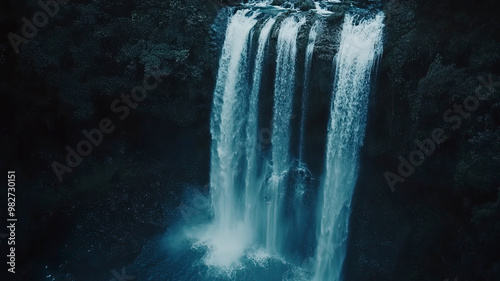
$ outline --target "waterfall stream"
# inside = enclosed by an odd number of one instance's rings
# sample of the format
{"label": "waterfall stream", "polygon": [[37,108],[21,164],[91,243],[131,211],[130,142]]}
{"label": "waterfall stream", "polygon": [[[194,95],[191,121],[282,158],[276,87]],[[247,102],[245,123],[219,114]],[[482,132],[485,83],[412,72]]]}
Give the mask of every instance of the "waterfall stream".
{"label": "waterfall stream", "polygon": [[304,144],[305,126],[308,95],[309,95],[309,90],[310,76],[312,61],[316,40],[322,24],[318,19],[313,25],[309,33],[308,44],[306,50],[306,54],[304,71],[304,75],[303,92],[301,108],[300,136],[300,140],[299,142],[300,146],[299,151],[299,161],[303,163]]}
{"label": "waterfall stream", "polygon": [[[197,244],[206,245],[204,264],[220,268],[242,268],[241,260],[254,259],[253,264],[263,264],[262,257],[274,257],[284,262],[296,262],[308,258],[314,262],[305,277],[284,280],[299,280],[334,281],[339,280],[346,249],[351,198],[357,178],[359,148],[363,142],[372,74],[382,50],[383,14],[360,17],[347,13],[339,39],[339,50],[335,57],[333,90],[328,127],[325,132],[327,136],[324,173],[316,176],[323,179],[318,190],[304,179],[305,172],[310,173],[303,155],[307,152],[306,121],[309,113],[308,104],[311,97],[315,97],[311,87],[316,41],[325,31],[322,15],[308,16],[304,13],[267,12],[254,6],[236,10],[229,18],[215,86],[211,119],[211,158],[210,185],[212,220],[208,225],[196,229]],[[270,132],[270,146],[264,148],[260,140],[263,129]],[[312,194],[317,202],[305,204],[302,199],[305,193]],[[304,53],[303,64],[299,64],[298,55]],[[301,39],[301,32],[308,32],[305,39]],[[295,115],[300,115],[300,120],[294,121]],[[270,61],[271,53],[276,60]]]}
{"label": "waterfall stream", "polygon": [[283,231],[286,223],[283,219],[283,202],[285,195],[287,173],[290,171],[292,163],[290,157],[290,123],[292,116],[292,102],[294,97],[295,87],[295,79],[297,48],[297,36],[300,28],[305,22],[305,18],[297,19],[294,15],[285,19],[281,25],[277,44],[276,79],[274,89],[274,101],[272,135],[272,174],[269,180],[267,188],[268,206],[266,240],[266,248],[271,253],[282,253],[283,242],[281,239],[284,235]]}
{"label": "waterfall stream", "polygon": [[211,264],[225,266],[229,265],[242,256],[247,243],[246,239],[241,239],[237,236],[246,237],[247,231],[241,221],[244,209],[241,203],[239,195],[242,191],[241,187],[245,174],[241,172],[243,165],[242,161],[244,156],[246,131],[241,128],[244,128],[248,105],[246,99],[250,92],[248,83],[249,69],[248,51],[251,32],[257,22],[256,18],[258,14],[248,10],[240,10],[232,17],[228,26],[219,66],[219,71],[215,91],[211,122],[212,144],[210,186],[214,221],[207,239],[212,251],[206,263]]}
{"label": "waterfall stream", "polygon": [[326,166],[322,189],[322,198],[321,207],[318,213],[320,224],[316,254],[316,264],[314,280],[319,281],[339,281],[346,248],[346,242],[348,234],[348,224],[351,200],[357,177],[359,150],[363,142],[367,111],[368,97],[370,90],[371,78],[376,62],[382,51],[383,14],[379,14],[371,19],[363,19],[347,14],[342,30],[339,50],[336,61],[336,70],[326,152]]}
{"label": "waterfall stream", "polygon": [[266,209],[265,202],[262,200],[263,196],[263,188],[265,177],[264,167],[259,162],[259,158],[260,144],[255,142],[259,138],[258,121],[258,106],[260,87],[264,60],[266,56],[266,48],[269,41],[269,37],[272,28],[276,22],[276,18],[269,18],[262,27],[258,40],[258,44],[255,62],[254,75],[252,85],[252,90],[250,96],[250,107],[248,116],[247,127],[246,151],[247,155],[247,168],[245,186],[246,190],[245,197],[245,223],[253,227],[254,239],[262,240],[265,235],[265,225],[261,218],[266,216]]}

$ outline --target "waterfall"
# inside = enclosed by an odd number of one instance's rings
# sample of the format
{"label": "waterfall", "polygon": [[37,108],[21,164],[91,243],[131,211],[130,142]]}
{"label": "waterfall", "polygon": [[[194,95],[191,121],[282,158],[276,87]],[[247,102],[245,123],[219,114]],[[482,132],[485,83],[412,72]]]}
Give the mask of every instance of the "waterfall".
{"label": "waterfall", "polygon": [[312,213],[309,207],[304,204],[304,197],[311,184],[311,174],[303,158],[304,154],[305,132],[305,124],[307,113],[307,107],[312,61],[316,39],[321,29],[321,20],[316,20],[310,29],[305,53],[305,58],[303,80],[303,87],[301,101],[301,114],[299,132],[299,150],[298,161],[295,161],[293,177],[291,183],[293,183],[293,196],[288,203],[290,212],[286,219],[289,220],[288,234],[284,237],[287,241],[286,246],[291,249],[295,248],[298,244],[303,243],[308,235],[308,230],[305,226],[310,218]]}
{"label": "waterfall", "polygon": [[297,45],[297,36],[300,28],[305,22],[305,17],[298,18],[291,16],[284,20],[281,24],[277,43],[276,78],[274,89],[274,100],[272,134],[272,174],[269,180],[267,193],[268,207],[266,234],[266,249],[271,253],[281,253],[282,249],[285,226],[283,219],[283,201],[286,189],[286,177],[291,165],[291,161],[289,152],[290,146],[290,123],[292,116],[292,106],[295,89],[295,80]]}
{"label": "waterfall", "polygon": [[315,281],[336,281],[340,279],[343,262],[345,257],[351,199],[357,178],[359,150],[363,142],[371,77],[378,58],[382,52],[383,14],[380,13],[373,18],[360,20],[354,16],[346,14],[341,34],[339,51],[336,57],[336,69],[330,119],[327,140],[325,174],[322,186],[321,206],[318,215],[320,225],[316,250]]}
{"label": "waterfall", "polygon": [[300,139],[299,158],[299,162],[303,162],[304,145],[305,123],[307,111],[307,103],[309,91],[309,87],[311,67],[314,50],[316,39],[321,28],[321,21],[317,20],[310,29],[307,48],[306,49],[306,54],[304,72],[304,80],[301,112],[300,133]]}
{"label": "waterfall", "polygon": [[258,106],[260,87],[264,60],[266,56],[266,46],[268,45],[269,37],[272,28],[276,22],[276,18],[268,18],[264,24],[260,32],[253,74],[252,91],[251,89],[248,118],[246,127],[247,139],[246,138],[247,169],[245,181],[246,192],[245,195],[245,223],[252,226],[256,239],[260,239],[264,236],[263,231],[264,226],[261,219],[266,216],[264,203],[262,199],[262,190],[264,178],[264,173],[258,160],[260,148],[260,143],[255,144],[259,137],[258,126]]}
{"label": "waterfall", "polygon": [[[297,37],[301,26],[306,22],[305,17],[290,16],[284,19],[280,25],[276,49],[276,76],[274,88],[274,105],[273,109],[271,158],[269,162],[263,161],[260,152],[255,146],[255,142],[258,138],[259,96],[266,50],[272,29],[279,16],[275,15],[263,20],[258,13],[247,10],[239,10],[230,19],[222,52],[214,95],[211,122],[212,146],[210,181],[213,216],[213,221],[205,236],[200,239],[210,246],[205,262],[210,265],[229,266],[242,257],[248,246],[259,243],[271,254],[282,254],[283,232],[286,228],[282,207],[287,184],[286,177],[292,163],[289,153],[290,147],[290,121],[292,117],[292,104],[294,96],[297,47]],[[252,52],[253,45],[252,38],[254,33],[258,34],[256,52]],[[262,26],[257,32],[257,26]]]}
{"label": "waterfall", "polygon": [[214,221],[211,229],[205,238],[211,246],[211,252],[207,259],[208,264],[225,266],[229,265],[243,255],[247,242],[247,231],[241,221],[244,210],[240,195],[243,191],[239,187],[243,185],[244,180],[242,170],[244,166],[245,145],[246,133],[244,129],[245,119],[248,109],[247,97],[250,91],[248,83],[249,71],[249,43],[252,29],[257,23],[256,18],[257,14],[248,10],[239,10],[231,18],[226,33],[226,37],[222,52],[214,95],[211,122],[212,143],[210,181],[212,205]]}
{"label": "waterfall", "polygon": [[[212,214],[211,222],[194,230],[198,243],[206,246],[207,250],[203,259],[206,265],[221,268],[237,266],[259,253],[292,263],[305,258],[313,261],[313,266],[307,266],[307,271],[315,281],[339,281],[345,254],[351,198],[357,177],[359,149],[363,141],[372,72],[382,51],[383,13],[364,20],[346,13],[340,39],[339,51],[335,57],[335,78],[327,132],[325,170],[317,195],[310,179],[314,177],[306,165],[305,137],[309,98],[313,58],[317,38],[323,35],[323,19],[294,11],[286,16],[279,8],[263,9],[252,5],[231,14],[226,30],[214,92],[210,131],[212,136],[211,152],[210,187]],[[271,146],[264,150],[260,149],[259,136],[263,129],[270,132]],[[299,33],[308,19],[313,22],[307,37],[299,41]],[[297,55],[305,50],[304,73],[297,71]],[[300,88],[304,89],[300,98],[301,104],[294,109],[295,94]],[[291,122],[295,111],[300,112],[300,120]],[[268,61],[268,54],[276,55],[276,60]],[[300,140],[291,142],[292,136],[297,136]],[[271,121],[270,128],[261,125]]]}

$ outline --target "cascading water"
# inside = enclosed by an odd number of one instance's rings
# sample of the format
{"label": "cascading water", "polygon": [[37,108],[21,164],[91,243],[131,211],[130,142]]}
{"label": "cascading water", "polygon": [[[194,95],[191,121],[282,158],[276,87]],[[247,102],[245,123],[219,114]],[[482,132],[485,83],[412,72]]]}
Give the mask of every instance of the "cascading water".
{"label": "cascading water", "polygon": [[243,255],[247,242],[247,230],[242,222],[244,209],[239,194],[243,191],[241,187],[244,181],[244,175],[241,171],[244,157],[246,132],[244,128],[248,105],[245,101],[250,91],[248,84],[248,71],[249,65],[248,50],[251,31],[257,22],[256,18],[257,14],[249,10],[240,10],[235,13],[230,20],[226,34],[226,39],[223,47],[215,90],[211,121],[212,144],[210,186],[214,221],[205,238],[210,246],[210,252],[207,258],[207,264],[228,266]]}
{"label": "cascading water", "polygon": [[264,60],[266,56],[266,48],[272,28],[276,22],[276,18],[268,18],[262,28],[258,40],[258,44],[255,62],[255,66],[253,75],[252,90],[250,96],[250,102],[248,118],[246,130],[247,130],[246,148],[247,160],[247,169],[245,181],[246,192],[245,195],[245,223],[253,227],[254,238],[258,240],[262,240],[264,236],[265,226],[262,222],[262,218],[266,216],[266,207],[262,199],[262,190],[266,173],[262,170],[263,166],[258,160],[259,158],[259,144],[254,144],[258,137],[258,106],[260,87]]}
{"label": "cascading water", "polygon": [[295,89],[295,80],[297,45],[297,37],[300,27],[306,22],[304,17],[297,19],[294,15],[285,19],[281,25],[277,45],[276,78],[274,89],[273,130],[271,141],[272,143],[272,174],[269,180],[267,193],[268,207],[266,234],[266,249],[271,253],[282,253],[283,242],[281,238],[284,237],[285,223],[283,220],[283,212],[282,207],[286,189],[286,178],[292,164],[290,157],[290,123],[292,116],[292,105]]}
{"label": "cascading water", "polygon": [[[207,246],[203,264],[220,268],[242,268],[245,261],[252,260],[254,264],[262,264],[262,257],[277,257],[279,261],[310,259],[315,248],[312,272],[308,266],[307,280],[324,281],[338,280],[344,258],[350,202],[357,175],[358,150],[363,140],[370,80],[375,61],[382,51],[382,13],[371,19],[357,21],[354,16],[346,15],[340,41],[340,49],[336,57],[336,69],[329,127],[327,131],[326,165],[324,179],[318,197],[306,178],[311,176],[306,161],[305,126],[307,117],[313,57],[317,38],[323,34],[323,21],[320,16],[310,17],[303,13],[292,13],[285,16],[282,10],[247,6],[247,8],[233,12],[229,18],[219,65],[211,118],[211,132],[212,136],[210,182],[212,221],[207,226],[195,227],[196,245]],[[263,129],[271,131],[271,149],[259,150],[258,138]],[[308,20],[314,21],[306,39],[299,41],[299,34]],[[295,93],[302,89],[301,104],[294,109]],[[297,65],[298,53],[305,54],[303,72]],[[300,114],[300,121],[292,121],[295,112]],[[271,54],[276,56],[275,62],[266,60]],[[299,142],[292,142],[291,136],[298,136]],[[271,120],[270,128],[260,128]],[[317,223],[318,227],[316,239],[313,230]],[[297,249],[300,243],[305,243],[302,250]],[[252,259],[259,254],[258,262]],[[255,5],[263,1],[251,1]]]}
{"label": "cascading water", "polygon": [[321,208],[318,214],[320,222],[316,252],[315,281],[339,281],[345,255],[351,199],[356,181],[358,169],[358,153],[363,141],[366,120],[368,99],[372,74],[377,61],[382,52],[383,14],[381,13],[372,18],[359,20],[356,16],[346,14],[340,41],[340,46],[336,61],[336,71],[327,143],[326,156],[326,166],[321,199],[322,199]]}
{"label": "cascading water", "polygon": [[308,44],[306,50],[306,54],[304,72],[304,80],[302,101],[301,110],[300,135],[300,139],[299,144],[300,144],[299,151],[299,162],[303,163],[304,144],[305,126],[307,106],[307,102],[309,93],[309,87],[311,67],[314,50],[315,45],[317,37],[322,25],[321,21],[317,20],[313,25],[309,33]]}
{"label": "cascading water", "polygon": [[322,22],[319,18],[314,23],[310,29],[305,53],[305,57],[301,103],[300,123],[299,134],[299,144],[298,161],[294,162],[293,185],[293,196],[289,203],[292,214],[287,217],[289,221],[288,232],[285,238],[287,241],[287,247],[292,248],[296,245],[302,243],[307,235],[307,221],[311,216],[312,211],[309,206],[304,205],[304,197],[311,184],[311,174],[303,158],[304,154],[305,138],[305,125],[307,113],[307,106],[309,91],[309,86],[313,56],[316,40],[321,30]]}

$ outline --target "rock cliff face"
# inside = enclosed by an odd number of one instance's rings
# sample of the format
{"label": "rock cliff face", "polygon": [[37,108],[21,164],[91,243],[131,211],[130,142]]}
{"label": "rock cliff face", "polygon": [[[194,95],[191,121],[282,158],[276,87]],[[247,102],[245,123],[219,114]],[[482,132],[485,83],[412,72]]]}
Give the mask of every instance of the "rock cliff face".
{"label": "rock cliff face", "polygon": [[[121,268],[124,259],[133,260],[149,237],[163,232],[167,226],[179,219],[178,207],[188,186],[207,192],[210,141],[209,117],[225,18],[227,1],[188,0],[184,1],[75,1],[62,5],[55,16],[15,53],[5,35],[1,44],[1,84],[7,95],[4,103],[13,113],[2,118],[2,126],[10,136],[2,141],[6,156],[2,164],[16,168],[21,175],[26,205],[20,209],[30,228],[19,232],[27,243],[20,247],[21,256],[28,257],[25,274],[47,267],[71,280],[85,275],[77,264],[89,264],[96,278],[106,278],[110,268]],[[458,276],[459,280],[494,280],[500,273],[500,258],[496,234],[499,230],[500,144],[500,26],[493,1],[394,1],[384,3],[362,3],[367,7],[383,5],[387,17],[386,40],[369,112],[368,125],[351,220],[351,235],[345,272],[346,280],[441,280]],[[163,81],[124,120],[116,121],[115,132],[105,136],[103,142],[59,183],[50,165],[54,161],[65,162],[66,146],[74,147],[86,137],[80,131],[97,128],[102,118],[113,116],[110,104],[142,83],[143,77],[149,74],[161,76]],[[334,36],[347,6],[338,6],[328,22],[328,36],[318,42],[313,65],[312,97],[309,108],[315,109],[308,121],[311,138],[318,146],[323,142],[331,87],[331,65],[335,51]],[[30,18],[41,8],[27,0],[24,6],[14,1],[6,1],[2,10],[2,32],[22,34],[22,17]],[[420,145],[428,154],[422,164],[415,151]],[[292,1],[303,10],[310,10],[311,1]],[[402,157],[416,168],[404,167],[398,172]],[[320,173],[323,161],[318,152],[315,170]],[[306,44],[307,34],[300,34],[299,44]],[[433,140],[441,128],[442,144]],[[129,217],[127,224],[116,218]],[[51,252],[53,258],[40,260]],[[94,259],[87,252],[95,251]]]}

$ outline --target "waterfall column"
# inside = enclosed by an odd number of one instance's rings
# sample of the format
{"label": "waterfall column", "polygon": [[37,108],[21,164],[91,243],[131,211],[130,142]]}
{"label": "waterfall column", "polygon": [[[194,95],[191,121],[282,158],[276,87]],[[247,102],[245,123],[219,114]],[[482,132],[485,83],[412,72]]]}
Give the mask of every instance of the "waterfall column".
{"label": "waterfall column", "polygon": [[252,30],[257,22],[256,18],[257,13],[251,14],[251,10],[240,10],[233,15],[228,26],[220,62],[214,98],[211,120],[211,131],[212,137],[210,183],[214,222],[204,239],[209,245],[209,252],[206,258],[206,263],[210,265],[228,266],[241,257],[248,243],[247,231],[243,223],[244,207],[241,194],[244,193],[244,188],[239,188],[244,182],[244,174],[240,171],[244,166],[245,144],[246,136],[244,128],[246,114],[248,109],[249,78],[249,42]]}
{"label": "waterfall column", "polygon": [[322,200],[318,214],[320,225],[318,233],[315,259],[316,261],[314,281],[339,281],[346,250],[346,243],[348,235],[348,224],[352,194],[357,180],[359,151],[364,139],[368,100],[372,74],[378,58],[382,53],[383,15],[381,12],[372,18],[360,20],[355,16],[346,14],[340,41],[340,46],[336,61],[336,69],[327,143],[325,175],[320,196]]}
{"label": "waterfall column", "polygon": [[283,234],[285,227],[283,219],[283,212],[282,208],[286,184],[286,176],[291,166],[290,155],[290,122],[292,115],[292,105],[295,89],[295,80],[297,45],[297,37],[300,27],[306,22],[304,17],[298,19],[294,16],[290,16],[283,21],[280,27],[277,46],[277,61],[276,78],[274,90],[273,126],[271,142],[272,142],[272,174],[269,180],[267,193],[268,205],[266,240],[266,249],[271,253],[281,253]]}

